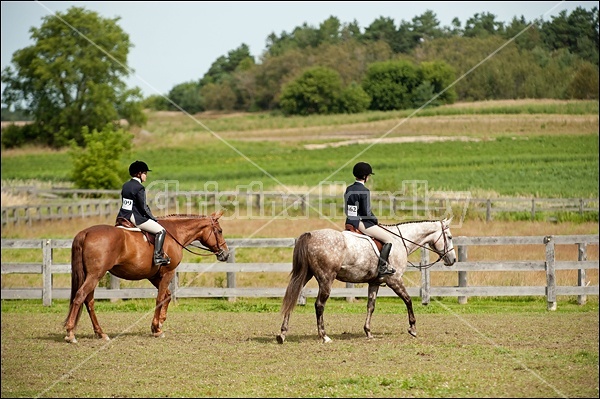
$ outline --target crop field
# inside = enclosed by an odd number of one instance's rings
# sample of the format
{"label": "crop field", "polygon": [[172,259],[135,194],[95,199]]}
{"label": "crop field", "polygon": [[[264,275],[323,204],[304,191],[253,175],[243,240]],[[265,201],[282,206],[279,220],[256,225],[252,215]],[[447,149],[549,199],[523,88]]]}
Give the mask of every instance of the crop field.
{"label": "crop field", "polygon": [[[258,183],[263,189],[279,189],[283,191],[312,190],[318,185],[352,182],[352,165],[359,160],[369,161],[375,167],[371,190],[396,192],[402,190],[404,181],[427,181],[429,190],[469,191],[474,196],[516,196],[561,198],[598,197],[598,101],[562,102],[524,101],[479,103],[472,105],[450,106],[421,111],[413,116],[408,112],[368,113],[344,116],[293,118],[271,117],[267,115],[236,115],[226,116],[153,113],[144,129],[135,129],[134,151],[123,162],[124,172],[131,159],[145,159],[152,169],[148,184],[157,181],[177,182],[179,190],[202,190],[208,184],[221,190],[230,190]],[[61,183],[68,179],[72,162],[67,152],[32,148],[2,151],[2,186],[33,179]]]}

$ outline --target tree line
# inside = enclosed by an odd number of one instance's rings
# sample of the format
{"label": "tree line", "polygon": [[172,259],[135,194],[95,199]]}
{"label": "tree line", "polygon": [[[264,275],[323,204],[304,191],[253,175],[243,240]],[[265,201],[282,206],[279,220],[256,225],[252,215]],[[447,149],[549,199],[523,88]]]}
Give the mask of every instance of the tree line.
{"label": "tree line", "polygon": [[[463,24],[455,17],[450,27],[442,26],[432,10],[398,24],[391,18],[380,16],[362,31],[357,22],[342,23],[333,15],[316,27],[305,24],[289,32],[268,35],[266,51],[256,63],[246,43],[217,59],[200,80],[177,84],[167,95],[169,101],[161,96],[152,96],[145,101],[145,106],[159,110],[182,110],[193,113],[209,110],[238,111],[280,111],[291,114],[355,112],[390,109],[387,98],[404,92],[410,101],[397,101],[394,110],[421,106],[445,89],[445,94],[431,105],[460,101],[529,98],[589,99],[598,98],[598,7],[588,10],[578,7],[569,14],[564,10],[549,21],[527,21],[522,15],[505,24],[489,13],[477,13]],[[396,74],[395,80],[384,79],[390,74]],[[399,69],[407,73],[400,78]],[[382,80],[376,85],[377,74]]]}
{"label": "tree line", "polygon": [[87,148],[92,137],[123,129],[118,120],[127,119],[129,126],[142,126],[146,120],[144,109],[177,110],[193,113],[209,110],[257,112],[264,111],[296,115],[362,112],[368,110],[395,110],[465,101],[529,98],[598,99],[598,7],[589,10],[579,7],[569,13],[563,11],[549,21],[527,21],[521,16],[504,25],[491,13],[476,14],[463,24],[455,17],[450,27],[441,26],[432,10],[398,24],[391,18],[379,17],[362,31],[356,21],[343,23],[333,15],[315,27],[304,24],[288,32],[268,35],[265,52],[256,60],[245,43],[216,59],[199,80],[175,85],[165,96],[156,95],[143,99],[138,88],[128,89],[123,80],[131,73],[126,62],[132,43],[118,24],[119,18],[105,18],[82,7],[71,7],[66,12],[44,17],[41,26],[30,30],[34,44],[14,52],[11,65],[2,70],[2,82],[6,84],[2,99],[2,120],[26,116],[33,123],[2,129],[2,147],[7,148],[33,143],[58,148],[72,145]]}

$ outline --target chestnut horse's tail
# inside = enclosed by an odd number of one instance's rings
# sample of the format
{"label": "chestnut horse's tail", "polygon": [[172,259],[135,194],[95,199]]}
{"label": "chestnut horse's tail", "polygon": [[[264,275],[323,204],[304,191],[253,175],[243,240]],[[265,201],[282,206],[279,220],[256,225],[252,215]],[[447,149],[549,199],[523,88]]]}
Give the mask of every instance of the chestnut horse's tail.
{"label": "chestnut horse's tail", "polygon": [[287,316],[293,311],[300,295],[301,291],[304,286],[312,276],[309,266],[309,257],[308,244],[311,237],[311,232],[306,232],[299,237],[296,242],[293,253],[293,266],[290,275],[290,280],[283,299],[281,312]]}
{"label": "chestnut horse's tail", "polygon": [[[80,231],[75,237],[72,244],[71,255],[71,284],[70,307],[70,311],[73,306],[73,302],[78,291],[85,281],[86,275],[83,260],[83,246],[87,233],[84,231]],[[76,318],[76,325],[78,321],[83,307],[79,307],[79,311]],[[64,323],[66,325],[67,321],[66,319]]]}

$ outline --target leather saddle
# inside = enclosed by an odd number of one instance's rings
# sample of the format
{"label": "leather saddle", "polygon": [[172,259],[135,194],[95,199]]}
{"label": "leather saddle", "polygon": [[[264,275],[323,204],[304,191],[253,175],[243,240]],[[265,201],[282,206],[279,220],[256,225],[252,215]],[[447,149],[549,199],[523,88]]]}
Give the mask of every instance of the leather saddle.
{"label": "leather saddle", "polygon": [[[117,217],[115,223],[115,227],[119,227],[120,226],[126,228],[139,229],[139,228],[130,221],[122,217]],[[153,245],[155,244],[155,234],[152,234],[146,231],[140,229],[141,232],[146,238],[147,242]]]}
{"label": "leather saddle", "polygon": [[[345,224],[345,230],[358,234],[365,235],[364,233],[354,227],[353,225],[349,224]],[[383,242],[373,237],[369,236],[375,243],[379,251],[381,252],[383,246]]]}

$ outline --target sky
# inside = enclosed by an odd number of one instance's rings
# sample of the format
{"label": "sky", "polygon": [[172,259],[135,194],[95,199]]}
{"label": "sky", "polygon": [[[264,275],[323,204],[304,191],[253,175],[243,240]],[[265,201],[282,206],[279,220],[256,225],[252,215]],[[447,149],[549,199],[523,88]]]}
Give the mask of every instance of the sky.
{"label": "sky", "polygon": [[215,2],[141,1],[100,2],[96,1],[1,1],[1,52],[2,70],[11,63],[12,56],[15,51],[34,44],[30,37],[29,28],[41,26],[43,17],[77,6],[98,12],[104,18],[120,17],[118,24],[129,36],[133,46],[130,51],[128,62],[132,72],[126,82],[130,88],[139,87],[145,97],[151,95],[166,95],[176,85],[201,79],[218,57],[227,56],[228,52],[246,44],[258,63],[265,49],[267,37],[274,32],[278,37],[284,32],[289,33],[305,23],[316,28],[325,20],[332,16],[337,17],[342,24],[356,21],[362,31],[379,17],[391,18],[398,25],[430,10],[434,12],[441,26],[450,26],[453,19],[458,18],[462,25],[475,14],[490,13],[496,16],[496,20],[509,23],[514,16],[530,21],[541,19],[548,21],[565,9],[569,15],[577,6],[590,10],[598,5],[598,1],[443,1],[399,1],[293,2],[271,1],[242,2],[228,1]]}

